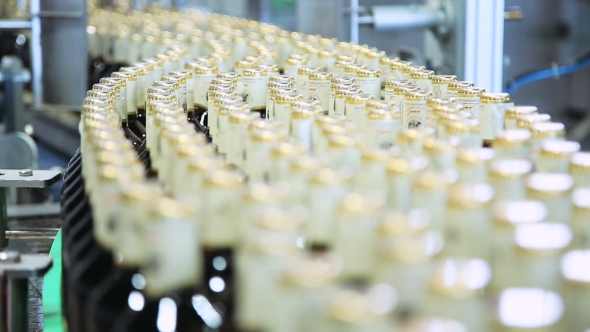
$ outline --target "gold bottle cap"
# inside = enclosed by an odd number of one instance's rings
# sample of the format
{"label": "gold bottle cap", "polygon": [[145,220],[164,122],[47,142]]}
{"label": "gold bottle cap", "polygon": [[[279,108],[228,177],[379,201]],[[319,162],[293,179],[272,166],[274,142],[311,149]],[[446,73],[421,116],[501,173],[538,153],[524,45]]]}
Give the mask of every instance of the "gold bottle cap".
{"label": "gold bottle cap", "polygon": [[[440,117],[444,114],[451,114],[455,112],[455,110],[449,107],[447,106],[449,105],[433,105],[432,108],[432,115],[435,117]],[[429,100],[429,101],[433,99],[436,99],[434,98],[430,99]],[[428,107],[428,103],[427,101],[427,105]]]}
{"label": "gold bottle cap", "polygon": [[480,208],[484,207],[490,203],[494,196],[493,188],[487,184],[456,184],[449,187],[448,205],[463,208]]}
{"label": "gold bottle cap", "polygon": [[318,160],[308,155],[303,155],[295,158],[292,162],[290,168],[291,172],[300,172],[302,171],[310,173],[320,168],[320,164]]}
{"label": "gold bottle cap", "polygon": [[387,213],[380,224],[378,229],[381,234],[388,235],[413,234],[421,233],[427,230],[431,222],[431,215],[427,210],[420,208],[412,208],[406,215],[399,212],[391,212]]}
{"label": "gold bottle cap", "polygon": [[306,59],[304,59],[288,58],[285,63],[285,67],[296,66],[300,66],[306,63],[307,62]]}
{"label": "gold bottle cap", "polygon": [[370,94],[351,94],[353,95],[348,95],[346,98],[346,103],[349,104],[365,104],[367,101],[376,99],[374,98],[376,97]]}
{"label": "gold bottle cap", "polygon": [[298,69],[298,75],[308,75],[308,77],[311,73],[319,71],[319,69],[318,67],[314,68],[306,67],[302,67]]}
{"label": "gold bottle cap", "polygon": [[111,98],[105,97],[88,97],[84,98],[83,103],[84,106],[89,105],[93,105],[107,107],[113,107],[115,101]]}
{"label": "gold bottle cap", "polygon": [[367,111],[374,110],[372,109],[377,109],[390,110],[390,106],[388,102],[389,101],[375,100],[368,100],[365,107]]}
{"label": "gold bottle cap", "polygon": [[229,114],[236,113],[250,113],[250,106],[247,104],[240,102],[233,104],[223,104],[219,106],[218,112],[219,112],[218,116],[220,117],[225,116],[229,116]]}
{"label": "gold bottle cap", "polygon": [[427,69],[424,67],[426,66],[420,66],[408,65],[410,66],[406,66],[402,67],[402,73],[406,75],[408,75],[415,71],[419,71]]}
{"label": "gold bottle cap", "polygon": [[111,90],[88,90],[86,94],[87,97],[106,97],[113,100],[116,96],[115,92]]}
{"label": "gold bottle cap", "polygon": [[533,113],[535,114],[520,115],[516,117],[517,121],[517,127],[523,129],[530,129],[534,123],[543,122],[547,122],[551,121],[551,116],[548,114],[539,114]]}
{"label": "gold bottle cap", "polygon": [[170,87],[174,89],[175,91],[180,89],[180,83],[176,81],[170,81],[160,80],[162,81],[158,81],[154,82],[154,86]]}
{"label": "gold bottle cap", "polygon": [[292,101],[298,100],[302,100],[303,98],[302,94],[296,93],[280,93],[275,96],[275,103],[282,104],[291,104]]}
{"label": "gold bottle cap", "polygon": [[581,173],[586,173],[590,172],[590,153],[588,152],[580,152],[573,154],[570,160],[570,171],[572,174]]}
{"label": "gold bottle cap", "polygon": [[511,147],[522,146],[530,144],[531,135],[530,131],[526,130],[518,129],[511,130],[506,130],[498,132],[494,141],[494,147]]}
{"label": "gold bottle cap", "polygon": [[144,69],[144,73],[146,73],[148,71],[150,72],[154,70],[154,65],[153,63],[143,62],[137,62],[132,65],[135,67],[124,67],[119,70],[124,71],[128,71],[124,68],[133,68],[138,67]]}
{"label": "gold bottle cap", "polygon": [[390,66],[394,61],[398,61],[400,59],[398,58],[390,58],[386,56],[384,56],[379,59],[379,65],[382,66]]}
{"label": "gold bottle cap", "polygon": [[163,75],[161,78],[161,80],[166,81],[172,81],[177,82],[180,84],[186,84],[186,76],[184,75]]}
{"label": "gold bottle cap", "polygon": [[125,202],[144,204],[149,207],[156,201],[162,198],[164,193],[161,186],[151,184],[141,183],[130,183],[126,185],[123,189],[121,193],[121,197]]}
{"label": "gold bottle cap", "polygon": [[[354,61],[345,61],[337,60],[335,64],[334,63],[334,68],[342,69],[343,70],[346,66],[353,65],[354,65]],[[349,75],[352,76],[354,75]]]}
{"label": "gold bottle cap", "polygon": [[217,78],[212,79],[210,83],[212,85],[227,85],[235,87],[237,87],[237,82],[235,79],[231,78],[221,78],[217,77]]}
{"label": "gold bottle cap", "polygon": [[158,92],[156,93],[152,93],[148,94],[147,98],[148,102],[153,101],[170,101],[177,102],[176,95],[173,93],[166,93]]}
{"label": "gold bottle cap", "polygon": [[113,91],[117,96],[120,92],[121,88],[118,84],[100,83],[98,84],[94,84],[92,90],[105,91]]}
{"label": "gold bottle cap", "polygon": [[273,76],[269,77],[269,84],[272,83],[277,83],[293,85],[295,82],[294,78],[290,76],[284,75],[275,75],[277,76]]}
{"label": "gold bottle cap", "polygon": [[147,94],[165,92],[173,94],[175,94],[174,88],[169,87],[157,86],[151,86],[147,88]]}
{"label": "gold bottle cap", "polygon": [[543,142],[541,148],[540,155],[547,158],[568,158],[575,153],[579,152],[580,148],[580,144],[578,142],[572,141],[548,140]]}
{"label": "gold bottle cap", "polygon": [[537,107],[533,106],[516,106],[512,108],[508,108],[505,113],[505,117],[511,119],[517,119],[518,116],[532,114],[536,114],[538,111]]}
{"label": "gold bottle cap", "polygon": [[332,76],[332,74],[327,72],[324,72],[314,71],[309,73],[309,80],[331,80]]}
{"label": "gold bottle cap", "polygon": [[272,142],[277,143],[285,140],[286,136],[285,132],[280,130],[269,130],[259,129],[261,130],[256,130],[252,132],[250,138],[253,143],[270,143]]}
{"label": "gold bottle cap", "polygon": [[315,113],[314,113],[312,108],[303,108],[294,106],[293,101],[291,104],[291,115],[292,119],[313,119]]}
{"label": "gold bottle cap", "polygon": [[532,124],[530,129],[533,139],[541,138],[545,139],[550,138],[559,138],[565,136],[565,127],[563,123],[557,122],[539,122]]}
{"label": "gold bottle cap", "polygon": [[[334,149],[345,148],[352,148],[356,147],[357,143],[357,140],[353,137],[347,135],[347,134],[342,133],[340,134],[333,134],[328,137],[328,143],[329,147]],[[331,126],[334,127],[336,126]]]}
{"label": "gold bottle cap", "polygon": [[515,200],[513,201],[502,201],[496,204],[494,211],[494,218],[496,223],[506,226],[515,227],[521,224],[541,222],[547,217],[548,210],[546,205],[543,202],[534,200]]}
{"label": "gold bottle cap", "polygon": [[307,217],[307,212],[304,208],[296,206],[290,208],[285,211],[285,209],[273,206],[265,206],[259,214],[255,216],[254,221],[255,225],[262,228],[283,231],[289,231],[296,230],[304,224]]}
{"label": "gold bottle cap", "polygon": [[384,207],[384,199],[380,198],[375,195],[364,195],[356,192],[352,192],[345,195],[339,204],[338,208],[340,212],[350,214],[369,214],[374,213]]}
{"label": "gold bottle cap", "polygon": [[455,298],[463,299],[472,297],[481,294],[482,290],[490,283],[492,272],[490,266],[486,261],[479,259],[445,259],[435,264],[434,273],[431,282],[431,289],[438,294]]}
{"label": "gold bottle cap", "polygon": [[356,72],[356,77],[362,77],[360,78],[371,77],[376,78],[380,77],[380,72],[379,70],[363,69],[358,69]]}
{"label": "gold bottle cap", "polygon": [[470,87],[474,87],[476,85],[472,82],[466,81],[450,81],[448,85],[448,89],[457,91],[461,89]]}
{"label": "gold bottle cap", "polygon": [[559,294],[545,289],[528,287],[524,288],[511,287],[503,290],[499,296],[496,309],[498,322],[503,327],[501,331],[514,331],[535,330],[540,331],[558,329],[556,326],[563,316],[564,308],[564,301]]}
{"label": "gold bottle cap", "polygon": [[345,99],[347,96],[355,94],[358,94],[356,89],[352,88],[337,88],[339,89],[335,90],[335,98],[341,99]]}
{"label": "gold bottle cap", "polygon": [[569,226],[563,223],[551,222],[542,222],[540,223],[530,223],[518,225],[515,230],[514,235],[514,241],[517,248],[524,252],[531,254],[536,254],[546,252],[558,252],[566,248],[571,243],[572,237],[572,232]]}
{"label": "gold bottle cap", "polygon": [[413,87],[413,83],[409,80],[395,79],[387,79],[385,83],[385,88],[388,89],[394,89],[397,87]]}
{"label": "gold bottle cap", "polygon": [[535,173],[530,175],[527,179],[527,188],[530,192],[535,194],[550,195],[557,195],[561,194],[566,193],[572,189],[573,185],[573,179],[569,174],[565,173]]}
{"label": "gold bottle cap", "polygon": [[431,98],[427,100],[427,102],[426,106],[430,108],[434,108],[436,106],[444,106],[449,104],[449,101],[445,99],[437,98]]}
{"label": "gold bottle cap", "polygon": [[[322,168],[318,169],[314,167],[317,171],[313,175],[311,179],[311,185],[323,185],[338,184],[342,183],[343,179],[342,175],[335,171],[329,168]],[[306,162],[311,164],[311,162],[307,161]]]}
{"label": "gold bottle cap", "polygon": [[434,71],[430,70],[420,70],[418,71],[414,71],[410,73],[410,78],[413,79],[432,79],[435,75]]}
{"label": "gold bottle cap", "polygon": [[245,77],[254,77],[258,76],[263,77],[267,76],[267,73],[265,69],[261,68],[245,68],[242,74],[244,78]]}
{"label": "gold bottle cap", "polygon": [[341,257],[334,253],[326,252],[327,253],[315,254],[302,260],[298,260],[283,271],[280,276],[280,280],[286,283],[307,289],[320,287],[332,284],[341,273],[343,266],[343,261]]}
{"label": "gold bottle cap", "polygon": [[198,206],[192,204],[184,203],[167,197],[163,197],[158,200],[156,207],[156,213],[160,216],[165,218],[169,218],[182,219],[189,218],[194,215],[198,212]]}
{"label": "gold bottle cap", "polygon": [[245,180],[243,174],[239,172],[233,170],[223,169],[216,169],[207,174],[204,181],[204,184],[209,187],[219,187],[230,188],[241,187],[245,186]]}
{"label": "gold bottle cap", "polygon": [[99,81],[100,84],[114,84],[120,86],[118,87],[125,88],[127,85],[127,78],[113,77],[103,77],[105,78],[101,78]]}
{"label": "gold bottle cap", "polygon": [[390,69],[395,70],[402,70],[407,67],[409,67],[413,64],[409,61],[405,61],[399,60],[397,61],[392,61],[390,65]]}
{"label": "gold bottle cap", "polygon": [[372,109],[368,111],[367,115],[367,119],[369,120],[378,121],[389,120],[393,119],[392,112],[387,109],[388,110],[380,109]]}
{"label": "gold bottle cap", "polygon": [[387,171],[388,173],[399,174],[405,174],[409,173],[413,171],[412,164],[408,160],[397,158],[390,158],[388,162],[387,163]]}
{"label": "gold bottle cap", "polygon": [[258,119],[251,122],[247,130],[251,133],[255,131],[260,129],[273,130],[280,130],[282,127],[281,121],[275,120]]}
{"label": "gold bottle cap", "polygon": [[407,321],[401,326],[399,328],[399,332],[467,332],[468,330],[466,326],[462,322],[455,320],[445,318],[427,317],[415,317]]}
{"label": "gold bottle cap", "polygon": [[532,171],[533,167],[532,163],[528,160],[524,159],[506,159],[504,160],[496,160],[492,161],[489,167],[489,176],[495,178],[520,178],[529,175]]}
{"label": "gold bottle cap", "polygon": [[207,75],[218,74],[218,67],[214,66],[201,66],[203,65],[193,68],[195,76],[196,75]]}
{"label": "gold bottle cap", "polygon": [[413,91],[405,94],[404,99],[404,100],[409,101],[425,101],[427,98],[427,94],[421,92],[417,92]]}
{"label": "gold bottle cap", "polygon": [[423,142],[426,137],[430,137],[434,135],[432,135],[432,131],[421,129],[402,129],[398,134],[398,142],[406,143],[417,142]]}
{"label": "gold bottle cap", "polygon": [[297,144],[289,143],[281,143],[275,147],[271,149],[271,158],[293,158],[297,156],[302,155],[306,153],[306,149],[302,146]]}
{"label": "gold bottle cap", "polygon": [[431,138],[429,137],[424,140],[423,147],[423,151],[428,154],[447,154],[455,152],[455,146],[448,141],[439,139]]}
{"label": "gold bottle cap", "polygon": [[504,102],[505,98],[505,94],[501,93],[482,93],[480,97],[480,102],[483,104],[500,104]]}
{"label": "gold bottle cap", "polygon": [[[362,294],[356,291],[348,290],[342,290],[334,296],[329,305],[327,313],[331,319],[341,322],[340,324],[348,324],[349,328],[352,326],[357,326],[357,329],[368,324],[385,319],[387,314],[389,314],[395,307],[397,299],[395,289],[391,286],[387,284],[377,284],[373,292],[380,295],[379,300],[385,303],[376,303],[376,296],[370,296],[370,294]],[[383,311],[381,306],[388,309]]]}
{"label": "gold bottle cap", "polygon": [[478,97],[482,95],[485,91],[485,89],[477,87],[472,87],[468,88],[463,88],[459,90],[458,91],[458,96],[459,98],[472,97]]}
{"label": "gold bottle cap", "polygon": [[421,91],[419,87],[409,86],[396,86],[394,89],[394,95],[405,95],[411,92],[419,92]]}
{"label": "gold bottle cap", "polygon": [[[427,262],[440,253],[444,246],[444,237],[439,231],[427,231],[427,232],[404,229],[398,232],[392,233],[383,240],[382,255],[390,259],[400,262],[414,264]],[[403,228],[408,226],[397,225]]]}
{"label": "gold bottle cap", "polygon": [[434,75],[432,78],[432,83],[435,84],[449,84],[450,82],[457,81],[457,76],[455,75]]}
{"label": "gold bottle cap", "polygon": [[454,116],[452,117],[442,115],[437,122],[444,123],[445,132],[452,135],[463,135],[471,133],[471,125],[464,120],[453,120]]}
{"label": "gold bottle cap", "polygon": [[234,95],[236,94],[230,93],[230,95],[216,95],[216,97],[214,101],[214,106],[216,107],[220,107],[228,105],[242,105],[244,104],[242,96],[238,96]]}

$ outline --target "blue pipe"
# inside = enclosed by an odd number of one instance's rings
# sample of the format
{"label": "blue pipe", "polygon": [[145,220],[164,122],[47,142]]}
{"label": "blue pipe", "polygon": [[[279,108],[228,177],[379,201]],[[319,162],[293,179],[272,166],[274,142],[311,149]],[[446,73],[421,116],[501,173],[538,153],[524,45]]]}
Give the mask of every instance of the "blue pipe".
{"label": "blue pipe", "polygon": [[511,94],[517,89],[527,84],[537,81],[558,76],[563,75],[569,74],[580,70],[590,66],[590,56],[588,56],[575,63],[561,66],[553,68],[550,68],[523,75],[524,76],[519,77],[508,85],[506,89],[506,92]]}

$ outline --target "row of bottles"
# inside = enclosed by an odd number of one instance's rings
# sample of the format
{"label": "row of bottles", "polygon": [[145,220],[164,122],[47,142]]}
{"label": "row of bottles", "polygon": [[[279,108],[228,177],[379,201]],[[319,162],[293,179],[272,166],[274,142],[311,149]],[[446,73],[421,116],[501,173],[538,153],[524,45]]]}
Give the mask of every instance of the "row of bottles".
{"label": "row of bottles", "polygon": [[[565,140],[564,126],[531,106],[514,106],[508,94],[487,92],[452,75],[437,75],[431,70],[389,57],[370,47],[286,31],[268,24],[190,10],[167,11],[155,7],[143,12],[96,9],[90,16],[90,52],[93,57],[116,55],[116,61],[127,65],[89,90],[83,111],[83,135],[80,166],[84,186],[79,197],[87,199],[89,218],[72,218],[68,234],[79,234],[65,250],[76,263],[68,277],[68,325],[72,331],[392,331],[484,331],[523,330],[584,331],[590,324],[582,311],[589,279],[590,154],[581,151],[578,143]],[[79,192],[79,184],[67,187]]]}

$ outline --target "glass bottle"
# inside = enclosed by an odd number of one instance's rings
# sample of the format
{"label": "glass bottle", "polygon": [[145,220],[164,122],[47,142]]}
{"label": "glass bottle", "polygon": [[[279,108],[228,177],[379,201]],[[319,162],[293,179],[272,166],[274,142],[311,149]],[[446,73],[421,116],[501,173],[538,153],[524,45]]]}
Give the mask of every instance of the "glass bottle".
{"label": "glass bottle", "polygon": [[587,248],[590,241],[590,190],[587,188],[576,188],[572,194],[573,216],[572,225],[573,235],[572,248]]}
{"label": "glass bottle", "polygon": [[542,143],[537,164],[535,166],[536,172],[557,173],[567,173],[569,170],[569,165],[571,157],[580,150],[580,143],[573,141],[565,141],[547,140]]}
{"label": "glass bottle", "polygon": [[[302,159],[297,161],[294,165],[297,171],[294,174],[296,178],[308,181],[308,192],[305,193],[303,184],[299,186],[301,190],[295,192],[295,200],[305,202],[309,210],[310,218],[306,226],[306,246],[313,251],[324,251],[334,247],[334,231],[336,227],[335,209],[345,192],[345,188],[341,174],[333,170],[326,168],[320,168],[314,173],[310,172],[310,169],[317,169],[318,166],[313,159]],[[298,193],[302,196],[297,199]]]}
{"label": "glass bottle", "polygon": [[450,318],[462,322],[469,331],[486,331],[490,319],[486,301],[483,291],[490,281],[492,274],[491,268],[486,261],[475,258],[448,258],[436,263],[424,305],[420,311],[422,315]]}
{"label": "glass bottle", "polygon": [[457,75],[434,75],[432,78],[432,90],[434,93],[435,98],[448,98],[448,87],[450,82],[457,81]]}
{"label": "glass bottle", "polygon": [[418,175],[412,186],[412,189],[410,194],[411,206],[427,213],[430,217],[430,229],[442,232],[445,230],[446,203],[448,196],[448,184],[450,183],[447,178],[437,173],[426,171]]}
{"label": "glass bottle", "polygon": [[[564,316],[561,322],[562,326],[561,329],[570,331],[585,330],[590,324],[590,322],[584,310],[587,306],[588,298],[588,288],[590,278],[588,268],[590,265],[590,252],[587,250],[574,250],[566,253],[561,260],[561,272],[564,282],[562,293],[565,310]],[[558,320],[554,319],[552,322]]]}
{"label": "glass bottle", "polygon": [[527,179],[527,197],[539,200],[545,203],[548,208],[548,220],[563,222],[567,224],[571,225],[572,209],[570,201],[570,197],[573,186],[573,179],[569,174],[563,173],[532,173]]}
{"label": "glass bottle", "polygon": [[531,135],[530,131],[522,129],[508,129],[497,133],[494,143],[494,148],[496,152],[496,159],[514,159],[527,158],[530,149],[531,139]]}
{"label": "glass bottle", "polygon": [[[203,244],[204,266],[204,279],[209,286],[205,293],[214,305],[221,307],[225,317],[232,322],[234,318],[235,298],[235,263],[234,256],[239,237],[238,216],[239,211],[234,203],[241,198],[245,190],[244,176],[239,172],[221,169],[217,169],[207,174],[204,181],[203,196],[203,222],[201,226],[201,240]],[[222,260],[226,262],[225,268],[221,269],[216,263]]]}
{"label": "glass bottle", "polygon": [[447,96],[450,97],[458,97],[458,91],[461,89],[466,88],[473,87],[476,85],[472,82],[466,81],[450,81],[447,87]]}
{"label": "glass bottle", "polygon": [[522,199],[516,200],[506,200],[498,202],[494,207],[494,220],[492,234],[492,256],[490,262],[495,275],[490,286],[491,291],[496,295],[500,293],[506,286],[510,286],[509,281],[511,274],[504,271],[509,260],[513,259],[514,251],[516,244],[514,235],[516,227],[520,225],[538,223],[544,221],[547,215],[547,208],[545,204],[539,201]]}
{"label": "glass bottle", "polygon": [[244,101],[250,105],[252,111],[259,112],[261,117],[266,114],[266,80],[267,75],[265,70],[260,68],[253,68],[249,69],[245,69],[242,75],[244,86]]}
{"label": "glass bottle", "polygon": [[590,153],[586,152],[579,152],[574,154],[573,154],[570,160],[569,171],[573,178],[575,187],[590,187]]}
{"label": "glass bottle", "polygon": [[494,196],[494,192],[491,186],[487,184],[456,184],[449,187],[446,215],[444,223],[444,229],[446,242],[443,257],[459,257],[464,256],[466,252],[472,257],[478,258],[489,261],[491,254],[491,240],[488,236],[492,229],[492,216],[490,204]]}
{"label": "glass bottle", "polygon": [[[489,329],[495,331],[512,331],[516,330],[521,331],[548,330],[567,330],[557,325],[562,321],[564,309],[564,300],[559,293],[539,288],[525,287],[521,288],[516,287],[505,289],[499,296],[495,305],[495,310],[497,313],[497,319],[491,324]],[[524,302],[528,305],[523,306]]]}
{"label": "glass bottle", "polygon": [[433,84],[432,80],[435,75],[435,72],[431,70],[422,70],[418,71],[410,72],[410,79],[414,85],[420,87],[423,92],[429,92],[433,91]]}
{"label": "glass bottle", "polygon": [[490,183],[494,188],[494,191],[499,195],[495,198],[498,200],[517,200],[527,198],[526,186],[527,178],[530,174],[532,170],[532,163],[525,159],[503,159],[492,161],[490,165],[488,175]]}
{"label": "glass bottle", "polygon": [[518,117],[522,115],[533,114],[537,113],[537,107],[533,106],[515,106],[517,107],[508,108],[505,113],[504,126],[505,130],[510,130],[517,129],[517,125]]}

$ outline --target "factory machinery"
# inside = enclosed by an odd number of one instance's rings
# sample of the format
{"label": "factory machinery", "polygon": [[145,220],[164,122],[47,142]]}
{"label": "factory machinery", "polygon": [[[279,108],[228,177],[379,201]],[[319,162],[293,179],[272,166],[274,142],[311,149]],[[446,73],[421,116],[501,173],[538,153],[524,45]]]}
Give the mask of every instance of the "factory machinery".
{"label": "factory machinery", "polygon": [[[167,10],[155,5],[140,11],[123,8],[90,8],[87,33],[90,58],[106,68],[87,93],[82,108],[81,145],[65,173],[62,189],[62,305],[68,331],[512,331],[517,330],[584,331],[590,327],[585,304],[590,301],[590,153],[581,152],[579,143],[565,140],[565,126],[531,106],[515,106],[507,93],[501,93],[391,57],[369,46],[283,30],[270,24],[189,9]],[[12,319],[7,331],[19,331],[20,320]]]}

